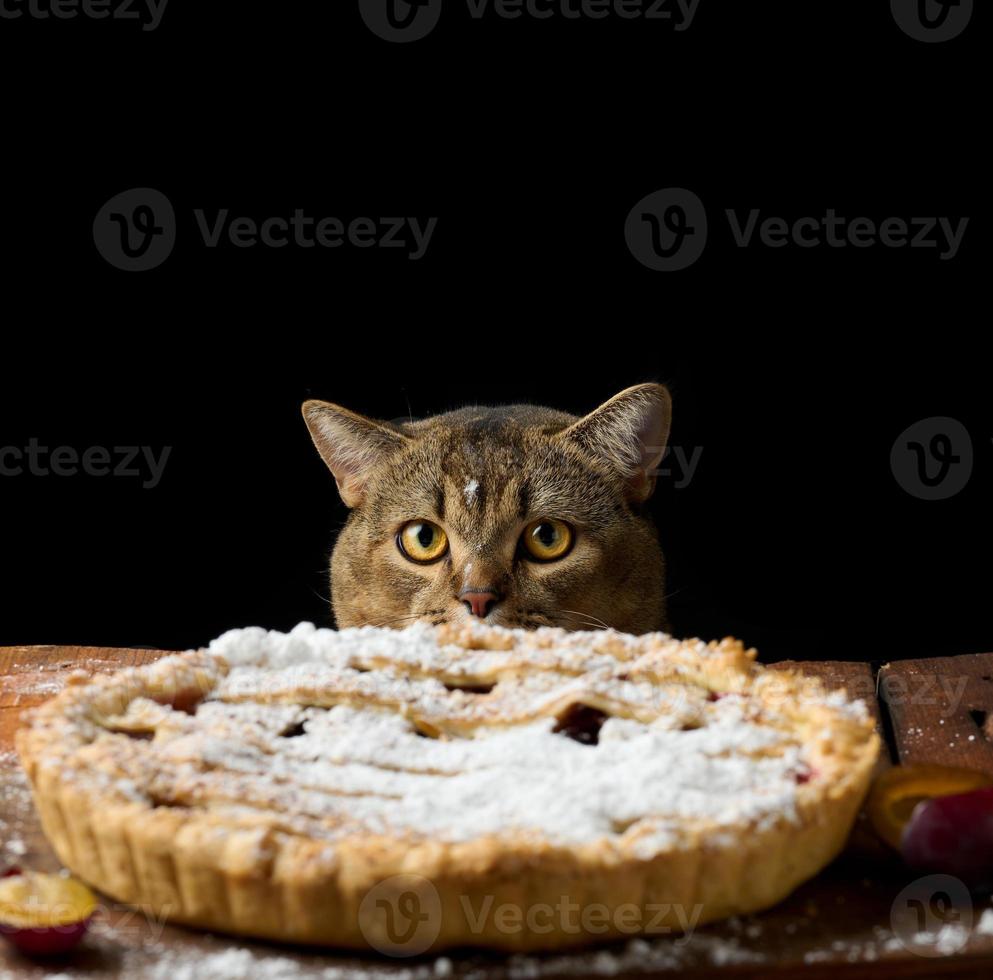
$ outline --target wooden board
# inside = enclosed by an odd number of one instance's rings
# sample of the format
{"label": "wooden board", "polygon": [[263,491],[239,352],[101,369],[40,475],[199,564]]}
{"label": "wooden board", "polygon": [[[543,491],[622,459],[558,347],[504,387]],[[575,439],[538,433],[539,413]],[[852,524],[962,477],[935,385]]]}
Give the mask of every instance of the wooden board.
{"label": "wooden board", "polygon": [[[58,963],[35,964],[0,946],[0,980],[38,980],[57,972],[94,978],[154,978],[224,980],[244,977],[379,980],[435,980],[447,976],[468,980],[533,980],[545,976],[684,976],[692,978],[832,978],[838,980],[890,977],[993,977],[993,937],[975,929],[983,911],[991,910],[988,923],[993,934],[993,905],[983,899],[960,909],[962,929],[948,924],[939,944],[913,941],[907,914],[927,905],[928,894],[904,893],[913,881],[867,830],[863,818],[853,834],[848,850],[835,864],[770,912],[701,928],[688,937],[670,936],[568,956],[497,957],[475,954],[409,961],[334,955],[210,935],[163,924],[139,912],[105,903],[83,946]],[[875,674],[866,663],[778,663],[804,672],[865,699],[898,760],[949,762],[993,771],[993,752],[984,732],[993,709],[993,654],[938,660],[912,661],[888,665]],[[56,693],[70,670],[109,671],[156,660],[164,651],[75,647],[0,647],[0,865],[13,862],[45,871],[59,867],[35,819],[27,787],[11,748],[20,713]],[[936,928],[942,923],[926,918],[925,925]]]}
{"label": "wooden board", "polygon": [[891,722],[899,763],[933,762],[993,772],[993,744],[990,739],[993,716],[993,653],[891,663],[879,671],[879,699],[885,706]]}

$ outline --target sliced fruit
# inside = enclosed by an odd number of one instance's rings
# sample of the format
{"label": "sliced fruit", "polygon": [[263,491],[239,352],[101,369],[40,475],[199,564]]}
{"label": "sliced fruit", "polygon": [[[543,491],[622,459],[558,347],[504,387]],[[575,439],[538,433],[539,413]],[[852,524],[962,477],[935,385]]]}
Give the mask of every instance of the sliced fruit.
{"label": "sliced fruit", "polygon": [[903,832],[901,851],[906,862],[915,870],[952,875],[959,878],[972,889],[985,889],[993,885],[993,786],[960,794],[943,796],[923,801],[916,806]]}
{"label": "sliced fruit", "polygon": [[27,871],[0,879],[0,934],[24,952],[43,955],[62,953],[76,945],[85,933],[96,907],[96,898],[89,888],[74,879],[51,874]]}
{"label": "sliced fruit", "polygon": [[868,812],[876,833],[895,849],[900,850],[903,833],[917,805],[925,800],[965,793],[987,787],[993,787],[993,777],[975,770],[935,765],[893,766],[874,781],[868,802]]}

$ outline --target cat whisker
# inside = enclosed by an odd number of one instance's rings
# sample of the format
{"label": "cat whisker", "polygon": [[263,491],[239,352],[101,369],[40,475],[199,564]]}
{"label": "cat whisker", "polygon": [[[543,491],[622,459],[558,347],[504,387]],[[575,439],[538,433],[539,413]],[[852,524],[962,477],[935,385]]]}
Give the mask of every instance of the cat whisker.
{"label": "cat whisker", "polygon": [[610,628],[606,624],[589,614],[573,610],[558,609],[551,615],[532,610],[524,610],[518,623],[512,624],[532,628],[544,626],[551,627],[561,626],[563,619],[575,624],[600,629]]}
{"label": "cat whisker", "polygon": [[419,616],[414,615],[412,616],[405,616],[389,619],[374,623],[366,623],[362,625],[370,625],[376,628],[391,626],[403,622],[408,622],[419,618]]}
{"label": "cat whisker", "polygon": [[392,625],[401,622],[415,620],[436,615],[443,610],[429,610],[422,613],[410,614],[389,619],[376,623],[371,623],[367,622],[361,625],[370,625],[378,628]]}
{"label": "cat whisker", "polygon": [[596,625],[601,629],[610,629],[609,625],[601,619],[590,614],[574,610],[564,609],[560,609],[558,612],[570,615],[575,619],[581,621],[585,621],[592,625]]}

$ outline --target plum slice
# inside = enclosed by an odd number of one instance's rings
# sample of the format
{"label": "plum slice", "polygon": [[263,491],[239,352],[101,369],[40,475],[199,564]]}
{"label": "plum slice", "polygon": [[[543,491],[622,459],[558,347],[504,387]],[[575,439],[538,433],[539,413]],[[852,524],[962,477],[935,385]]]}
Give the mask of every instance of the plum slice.
{"label": "plum slice", "polygon": [[0,879],[0,934],[22,951],[34,955],[52,955],[65,952],[75,946],[85,934],[96,907],[96,898],[90,889],[75,879],[51,874],[26,871]]}
{"label": "plum slice", "polygon": [[966,793],[970,791],[993,786],[993,778],[982,772],[961,768],[932,765],[893,766],[874,781],[868,802],[868,812],[874,828],[879,836],[897,851],[901,849],[904,832],[918,804],[931,799]]}
{"label": "plum slice", "polygon": [[901,852],[907,864],[916,870],[929,873],[942,873],[958,877],[973,890],[989,890],[993,884],[993,787],[986,787],[969,792],[938,797],[918,803],[904,829],[901,844]]}

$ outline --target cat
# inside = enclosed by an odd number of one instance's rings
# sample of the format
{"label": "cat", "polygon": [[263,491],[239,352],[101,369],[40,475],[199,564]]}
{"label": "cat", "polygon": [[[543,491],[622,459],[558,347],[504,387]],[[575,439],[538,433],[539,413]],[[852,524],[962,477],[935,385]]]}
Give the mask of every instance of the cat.
{"label": "cat", "polygon": [[421,420],[385,422],[367,418],[325,401],[308,400],[302,412],[316,448],[331,471],[350,514],[330,557],[332,607],[338,628],[367,625],[403,627],[412,622],[457,623],[477,619],[507,627],[557,626],[572,630],[610,628],[634,634],[667,629],[664,556],[644,502],[650,497],[670,428],[671,398],[664,385],[647,383],[628,388],[583,417],[533,405],[464,408]]}

